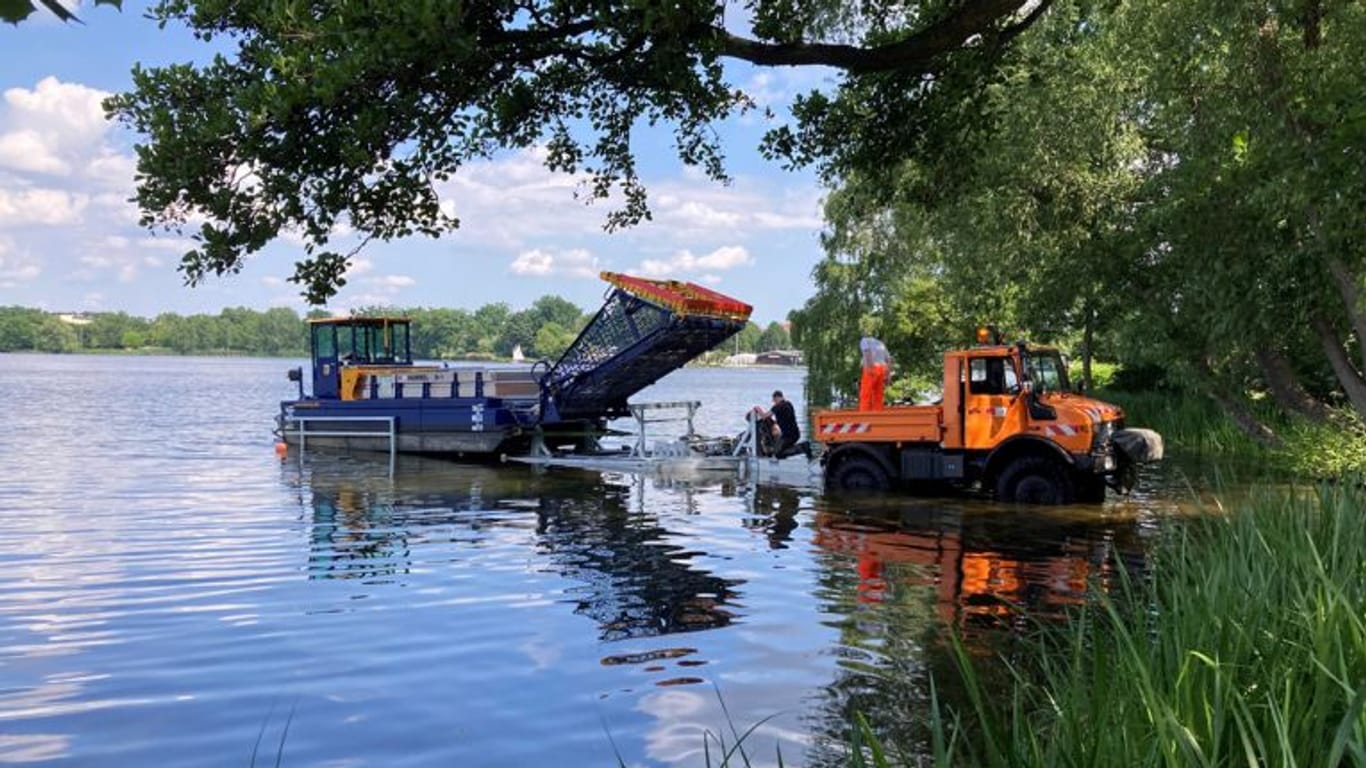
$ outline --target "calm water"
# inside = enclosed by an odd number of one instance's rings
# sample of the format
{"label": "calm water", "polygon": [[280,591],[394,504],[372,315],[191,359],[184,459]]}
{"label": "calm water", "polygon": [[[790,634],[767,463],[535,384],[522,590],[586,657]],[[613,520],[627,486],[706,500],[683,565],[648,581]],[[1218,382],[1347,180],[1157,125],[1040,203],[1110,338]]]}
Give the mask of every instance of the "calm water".
{"label": "calm water", "polygon": [[[1173,493],[1151,493],[1101,507],[1023,512],[967,500],[893,499],[861,502],[858,510],[809,492],[718,483],[691,487],[624,475],[473,466],[401,458],[392,478],[386,459],[314,454],[281,462],[272,452],[271,418],[292,389],[280,360],[0,356],[0,389],[12,404],[0,450],[0,764],[247,766],[273,764],[281,745],[288,766],[617,765],[701,766],[705,738],[765,721],[745,743],[755,764],[838,764],[850,706],[870,713],[883,729],[910,733],[926,718],[927,672],[946,663],[935,633],[952,624],[986,648],[994,630],[1020,621],[1007,605],[1047,615],[1081,599],[1089,579],[1104,582],[1119,568],[1142,566],[1145,544],[1174,512]],[[641,399],[702,399],[701,432],[738,433],[743,411],[780,387],[800,402],[800,371],[687,370],[669,377]]]}

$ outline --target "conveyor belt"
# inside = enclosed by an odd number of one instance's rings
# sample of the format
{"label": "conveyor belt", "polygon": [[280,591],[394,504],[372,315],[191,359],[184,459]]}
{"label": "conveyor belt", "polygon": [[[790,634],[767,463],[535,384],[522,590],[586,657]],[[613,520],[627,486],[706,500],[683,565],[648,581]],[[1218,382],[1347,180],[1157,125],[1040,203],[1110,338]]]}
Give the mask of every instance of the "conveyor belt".
{"label": "conveyor belt", "polygon": [[707,351],[716,347],[746,326],[752,307],[696,284],[676,281],[657,281],[604,272],[602,278],[615,286],[604,305],[543,379],[550,405],[560,420],[621,416],[626,415],[628,398]]}

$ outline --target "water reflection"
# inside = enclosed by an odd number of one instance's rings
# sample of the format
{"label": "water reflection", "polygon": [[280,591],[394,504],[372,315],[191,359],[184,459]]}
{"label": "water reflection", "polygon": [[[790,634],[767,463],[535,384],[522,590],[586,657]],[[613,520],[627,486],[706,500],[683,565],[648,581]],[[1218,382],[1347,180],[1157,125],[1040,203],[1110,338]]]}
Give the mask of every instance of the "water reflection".
{"label": "water reflection", "polygon": [[793,533],[799,526],[797,516],[802,507],[802,500],[810,495],[792,488],[780,486],[755,486],[749,489],[751,515],[743,521],[747,528],[763,535],[767,539],[769,548],[775,550],[788,549],[791,545]]}
{"label": "water reflection", "polygon": [[901,745],[925,745],[931,673],[942,696],[962,701],[947,630],[954,630],[971,656],[988,657],[1002,650],[1011,636],[1062,614],[1086,601],[1089,589],[1111,590],[1121,568],[1135,575],[1145,569],[1144,542],[1151,525],[1141,517],[1109,516],[1098,510],[1023,510],[985,505],[909,501],[849,511],[830,507],[815,514],[813,538],[822,567],[817,596],[840,637],[838,669],[831,685],[813,695],[809,726],[817,737],[810,757],[817,766],[846,764],[847,733],[853,712],[863,713],[883,736]]}
{"label": "water reflection", "polygon": [[[666,481],[652,489],[644,478],[585,472],[534,473],[528,470],[486,467],[459,467],[407,458],[393,477],[375,472],[374,467],[329,457],[302,470],[298,481],[312,513],[308,573],[314,579],[354,579],[371,586],[392,583],[412,569],[413,547],[436,537],[472,551],[487,546],[498,532],[519,532],[526,536],[527,569],[565,579],[557,598],[596,623],[599,641],[615,641],[726,627],[736,618],[739,580],[722,578],[692,563],[702,553],[676,540],[661,521],[664,516],[698,513],[692,487]],[[645,503],[650,491],[660,492],[654,504]]]}
{"label": "water reflection", "polygon": [[[12,469],[0,481],[0,653],[0,762],[201,766],[247,762],[256,739],[271,753],[292,709],[284,765],[447,765],[520,764],[702,766],[704,736],[762,723],[745,747],[755,764],[805,764],[841,761],[850,708],[862,710],[885,734],[908,733],[926,718],[927,675],[951,682],[941,628],[961,628],[978,654],[988,652],[995,631],[1029,624],[1007,605],[1044,615],[1063,610],[1089,580],[1111,584],[1122,568],[1142,567],[1129,546],[1180,512],[1173,502],[1211,487],[1181,477],[1122,504],[1052,516],[959,503],[897,500],[848,508],[812,493],[691,478],[657,479],[401,459],[391,479],[386,458],[310,453],[281,463],[268,444],[268,417],[290,393],[278,361],[17,356],[0,371],[0,385],[22,403],[14,433],[44,450],[11,451]],[[703,433],[731,434],[742,411],[776,388],[800,392],[800,372],[687,369],[661,382],[654,400],[704,399]]]}
{"label": "water reflection", "polygon": [[[736,615],[735,603],[740,580],[720,578],[691,564],[699,552],[668,540],[671,535],[643,503],[632,509],[633,488],[599,481],[586,483],[585,493],[580,497],[544,496],[538,501],[537,549],[559,574],[581,585],[567,589],[576,603],[575,613],[592,618],[598,624],[600,640],[619,640],[717,628],[728,625]],[[680,497],[686,509],[695,509],[687,492]]]}

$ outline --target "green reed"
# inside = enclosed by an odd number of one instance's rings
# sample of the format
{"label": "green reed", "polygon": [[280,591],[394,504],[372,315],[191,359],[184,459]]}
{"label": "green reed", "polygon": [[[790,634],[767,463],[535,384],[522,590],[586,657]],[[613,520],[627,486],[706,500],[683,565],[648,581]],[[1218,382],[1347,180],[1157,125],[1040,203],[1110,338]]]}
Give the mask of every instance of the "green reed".
{"label": "green reed", "polygon": [[1315,422],[1279,413],[1265,404],[1251,403],[1250,410],[1269,430],[1274,446],[1257,441],[1240,429],[1212,399],[1193,394],[1161,392],[1134,393],[1107,391],[1096,395],[1124,407],[1128,425],[1154,429],[1162,435],[1169,449],[1184,453],[1250,462],[1302,477],[1339,479],[1366,474],[1366,427],[1354,413],[1345,409],[1331,411],[1327,422]]}
{"label": "green reed", "polygon": [[1125,411],[1128,426],[1151,428],[1159,432],[1169,447],[1195,454],[1211,454],[1249,459],[1270,458],[1270,451],[1241,430],[1219,407],[1212,399],[1191,393],[1165,392],[1134,393],[1103,390],[1095,395],[1099,398],[1120,405]]}
{"label": "green reed", "polygon": [[978,680],[978,664],[958,647],[957,659],[966,692],[945,717],[931,712],[934,764],[945,766],[1366,766],[1366,526],[1362,526],[1366,494],[1358,490],[1324,487],[1313,493],[1259,492],[1236,514],[1192,521],[1157,546],[1150,580],[1122,585],[1118,594],[1098,597],[1095,605],[1060,628],[1042,628],[1025,658],[1012,666],[1013,682],[1005,692],[986,689]]}

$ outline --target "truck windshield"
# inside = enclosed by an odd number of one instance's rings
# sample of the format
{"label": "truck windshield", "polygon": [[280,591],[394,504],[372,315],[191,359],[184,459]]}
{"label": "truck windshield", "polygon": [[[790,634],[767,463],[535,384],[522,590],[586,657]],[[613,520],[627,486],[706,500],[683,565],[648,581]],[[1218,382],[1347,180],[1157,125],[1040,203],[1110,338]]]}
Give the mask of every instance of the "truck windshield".
{"label": "truck windshield", "polygon": [[1051,350],[1030,350],[1026,359],[1030,379],[1038,392],[1066,392],[1070,390],[1066,370],[1062,363],[1059,352]]}

